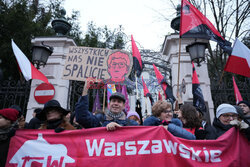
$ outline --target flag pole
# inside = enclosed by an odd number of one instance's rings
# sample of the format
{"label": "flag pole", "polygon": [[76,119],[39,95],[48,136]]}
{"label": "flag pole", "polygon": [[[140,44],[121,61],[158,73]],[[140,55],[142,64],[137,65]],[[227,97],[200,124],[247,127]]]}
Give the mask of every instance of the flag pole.
{"label": "flag pole", "polygon": [[145,114],[147,118],[147,97],[145,97]]}
{"label": "flag pole", "polygon": [[140,99],[138,97],[138,90],[137,79],[136,72],[135,74],[136,86],[136,99]]}
{"label": "flag pole", "polygon": [[103,113],[105,109],[105,100],[106,88],[104,84],[104,88],[103,99]]}
{"label": "flag pole", "polygon": [[181,38],[179,38],[179,49],[178,62],[178,71],[177,84],[177,98],[179,95],[179,85],[180,71],[180,59],[181,45]]}

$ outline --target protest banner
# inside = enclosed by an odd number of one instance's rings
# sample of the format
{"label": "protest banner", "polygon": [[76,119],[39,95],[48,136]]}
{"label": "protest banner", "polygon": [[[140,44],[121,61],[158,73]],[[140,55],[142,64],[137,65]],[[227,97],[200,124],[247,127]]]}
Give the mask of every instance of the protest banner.
{"label": "protest banner", "polygon": [[77,47],[69,47],[69,52],[66,56],[66,59],[64,67],[63,75],[62,79],[85,81],[89,78],[95,78],[97,82],[105,81],[120,82],[124,81],[129,75],[131,71],[133,65],[133,61],[132,57],[128,52],[121,50],[113,50],[102,48],[81,47]]}
{"label": "protest banner", "polygon": [[51,167],[74,166],[78,167],[96,166],[100,167],[115,166],[134,166],[161,167],[169,166],[173,167],[178,166],[203,166],[222,167],[226,166],[237,167],[239,166],[244,167],[250,165],[250,160],[249,156],[250,144],[247,140],[236,128],[232,128],[216,140],[188,140],[175,137],[167,131],[164,127],[156,126],[147,127],[121,127],[114,131],[107,131],[105,127],[77,130],[64,131],[60,133],[55,133],[54,130],[18,130],[15,136],[11,139],[6,167],[12,167],[16,166],[20,167],[35,166]]}

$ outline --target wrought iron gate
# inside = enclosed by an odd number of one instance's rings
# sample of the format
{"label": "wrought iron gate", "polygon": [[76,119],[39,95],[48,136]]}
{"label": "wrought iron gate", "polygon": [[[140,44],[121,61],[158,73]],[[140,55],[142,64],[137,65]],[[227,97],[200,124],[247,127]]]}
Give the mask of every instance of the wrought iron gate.
{"label": "wrought iron gate", "polygon": [[[218,106],[219,105],[223,103],[228,103],[233,105],[237,104],[236,103],[234,92],[234,88],[233,86],[232,77],[227,75],[226,74],[220,84],[217,84],[220,82],[216,81],[212,82],[212,79],[211,82],[211,87],[212,97],[214,104],[214,105],[215,110]],[[250,78],[248,78],[241,76],[235,76],[235,80],[243,99],[249,101],[250,99]]]}
{"label": "wrought iron gate", "polygon": [[14,104],[20,106],[20,107],[24,113],[25,115],[26,113],[26,111],[30,93],[30,89],[31,83],[30,81],[23,81],[17,80],[19,81],[11,80],[4,80],[6,81],[1,81],[0,86],[0,109],[9,107]]}

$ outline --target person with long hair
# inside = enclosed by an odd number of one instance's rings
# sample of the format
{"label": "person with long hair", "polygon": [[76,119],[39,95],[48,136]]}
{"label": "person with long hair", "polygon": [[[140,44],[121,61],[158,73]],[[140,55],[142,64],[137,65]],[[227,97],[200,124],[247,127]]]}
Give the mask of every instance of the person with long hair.
{"label": "person with long hair", "polygon": [[185,129],[196,136],[196,139],[205,139],[205,132],[202,127],[202,120],[201,120],[198,112],[195,107],[189,104],[185,104],[181,106],[180,111],[178,115],[178,118],[182,121],[183,125],[184,130]]}

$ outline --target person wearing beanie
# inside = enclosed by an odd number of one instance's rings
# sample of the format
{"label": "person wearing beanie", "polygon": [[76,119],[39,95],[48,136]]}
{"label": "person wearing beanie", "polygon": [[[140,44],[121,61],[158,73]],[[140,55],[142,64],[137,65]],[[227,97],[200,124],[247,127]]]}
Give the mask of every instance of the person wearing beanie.
{"label": "person wearing beanie", "polygon": [[15,132],[16,129],[15,129],[17,122],[19,112],[15,109],[11,108],[0,109],[0,167],[4,167],[5,165],[8,153],[9,145],[11,137],[14,136]]}
{"label": "person wearing beanie", "polygon": [[129,111],[127,115],[127,119],[130,119],[136,121],[140,126],[141,122],[140,117],[138,113],[134,111]]}
{"label": "person wearing beanie", "polygon": [[216,139],[222,135],[231,128],[233,127],[230,123],[231,121],[236,120],[237,120],[238,116],[238,115],[237,111],[235,107],[229,104],[224,103],[219,105],[216,110],[216,116],[214,119],[212,126],[206,129],[206,139]]}
{"label": "person wearing beanie", "polygon": [[241,100],[238,104],[238,107],[239,105],[242,109],[244,113],[244,115],[249,117],[250,120],[250,103],[244,100],[242,102]]}
{"label": "person wearing beanie", "polygon": [[122,126],[137,126],[138,124],[137,122],[133,120],[127,119],[125,113],[123,112],[125,108],[125,104],[126,100],[125,96],[121,93],[117,92],[112,94],[109,98],[109,106],[107,112],[103,113],[103,117],[99,115],[98,116],[93,114],[93,113],[88,110],[89,106],[88,99],[88,90],[91,85],[90,81],[86,81],[83,90],[82,95],[79,99],[75,106],[76,120],[83,128],[105,127],[108,131],[112,131]]}
{"label": "person wearing beanie", "polygon": [[69,111],[61,107],[60,103],[56,100],[51,100],[44,104],[44,107],[40,114],[39,119],[44,122],[39,129],[54,129],[56,133],[58,133],[64,130],[74,130],[75,128],[66,120],[66,116],[69,112]]}

